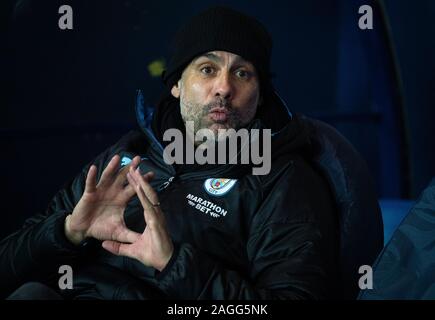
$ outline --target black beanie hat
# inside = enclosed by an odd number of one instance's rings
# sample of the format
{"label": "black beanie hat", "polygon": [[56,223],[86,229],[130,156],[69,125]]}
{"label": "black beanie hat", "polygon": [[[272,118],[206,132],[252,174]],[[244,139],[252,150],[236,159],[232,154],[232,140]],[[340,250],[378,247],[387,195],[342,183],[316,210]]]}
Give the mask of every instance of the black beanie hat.
{"label": "black beanie hat", "polygon": [[262,90],[268,89],[270,84],[270,61],[272,45],[272,40],[269,34],[263,25],[255,19],[234,10],[224,7],[212,7],[194,17],[175,34],[172,50],[172,57],[167,68],[162,75],[163,81],[169,89],[179,80],[184,69],[194,58],[204,53],[217,50],[230,52],[238,55],[242,57],[253,64],[259,76]]}

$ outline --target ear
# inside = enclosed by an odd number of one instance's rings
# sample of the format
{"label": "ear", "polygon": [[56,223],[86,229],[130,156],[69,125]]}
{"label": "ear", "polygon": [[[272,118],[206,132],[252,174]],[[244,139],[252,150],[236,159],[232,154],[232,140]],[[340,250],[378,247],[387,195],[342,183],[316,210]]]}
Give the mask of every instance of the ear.
{"label": "ear", "polygon": [[173,96],[174,97],[178,99],[180,97],[180,93],[179,80],[176,84],[175,83],[171,89],[171,93]]}

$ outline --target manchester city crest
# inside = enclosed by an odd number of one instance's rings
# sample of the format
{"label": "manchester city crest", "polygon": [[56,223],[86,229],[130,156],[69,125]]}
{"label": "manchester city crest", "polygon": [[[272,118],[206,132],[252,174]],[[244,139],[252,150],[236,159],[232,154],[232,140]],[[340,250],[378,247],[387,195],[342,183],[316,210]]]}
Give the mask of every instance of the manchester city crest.
{"label": "manchester city crest", "polygon": [[204,187],[207,192],[211,195],[216,196],[221,196],[225,194],[232,189],[232,187],[236,184],[237,180],[237,179],[215,178],[209,178],[211,179],[207,179],[204,183]]}

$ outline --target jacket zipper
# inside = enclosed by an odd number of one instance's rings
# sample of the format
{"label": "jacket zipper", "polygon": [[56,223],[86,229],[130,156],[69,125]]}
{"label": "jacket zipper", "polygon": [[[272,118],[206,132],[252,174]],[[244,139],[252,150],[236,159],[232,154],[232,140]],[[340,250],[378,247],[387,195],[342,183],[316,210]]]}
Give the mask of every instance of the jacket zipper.
{"label": "jacket zipper", "polygon": [[157,191],[160,192],[166,189],[172,182],[175,178],[175,176],[171,176],[170,178],[159,186]]}

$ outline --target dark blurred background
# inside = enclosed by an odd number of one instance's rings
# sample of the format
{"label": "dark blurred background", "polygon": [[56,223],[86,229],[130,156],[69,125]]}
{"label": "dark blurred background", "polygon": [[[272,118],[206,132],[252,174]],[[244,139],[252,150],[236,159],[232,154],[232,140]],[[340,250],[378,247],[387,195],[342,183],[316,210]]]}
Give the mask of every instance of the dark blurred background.
{"label": "dark blurred background", "polygon": [[[435,130],[432,124],[435,116],[435,0],[383,0],[225,1],[145,1],[141,0],[35,1],[30,0],[2,1],[0,78],[1,84],[0,109],[1,191],[0,211],[1,215],[0,238],[18,228],[26,217],[45,210],[50,199],[63,184],[74,177],[85,164],[136,125],[134,109],[136,89],[142,89],[149,103],[156,103],[162,88],[159,75],[167,60],[171,35],[182,22],[212,4],[224,4],[256,17],[263,22],[273,36],[274,49],[272,66],[275,86],[294,112],[301,112],[331,124],[350,140],[366,160],[376,182],[377,192],[387,213],[388,204],[409,206],[435,174]],[[374,30],[358,29],[358,8],[365,3],[373,7]],[[59,30],[59,7],[66,4],[73,8],[73,30]],[[390,212],[398,222],[398,210]]]}

